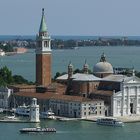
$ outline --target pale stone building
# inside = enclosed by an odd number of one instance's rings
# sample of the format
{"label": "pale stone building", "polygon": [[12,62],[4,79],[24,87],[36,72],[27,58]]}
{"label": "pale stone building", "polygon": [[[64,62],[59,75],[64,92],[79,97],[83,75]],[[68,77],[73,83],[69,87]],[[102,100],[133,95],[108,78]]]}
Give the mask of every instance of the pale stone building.
{"label": "pale stone building", "polygon": [[111,105],[112,109],[112,116],[127,116],[135,114],[140,115],[140,79],[137,77],[133,75],[132,77],[127,77],[123,78],[121,82],[120,87],[121,90],[117,92],[114,91],[112,97]]}
{"label": "pale stone building", "polygon": [[39,93],[28,93],[24,92],[26,93],[15,93],[14,96],[15,100],[18,105],[23,105],[21,104],[26,103],[26,105],[29,105],[32,99],[33,98],[37,98],[38,104],[40,108],[40,112],[44,112],[49,110],[51,107],[51,110],[56,114],[54,115],[60,116],[74,118],[89,118],[95,116],[104,116],[105,112],[105,109],[104,102],[105,101],[96,99],[97,100],[93,100],[83,97],[77,96],[63,95],[48,93],[43,93],[45,94]]}
{"label": "pale stone building", "polygon": [[[126,116],[136,114],[136,115],[140,115],[140,80],[137,76],[136,78],[134,71],[133,72],[132,76],[128,76],[119,74],[114,74],[113,70],[113,66],[109,63],[107,62],[105,54],[103,53],[100,58],[100,62],[94,65],[93,70],[93,76],[92,74],[88,74],[88,72],[81,73],[71,74],[70,78],[68,78],[70,74],[69,73],[69,66],[68,69],[68,74],[63,75],[57,78],[58,82],[67,83],[68,88],[67,89],[66,94],[82,96],[89,98],[93,100],[96,99],[100,99],[104,101],[105,107],[105,115],[108,116]],[[86,67],[86,71],[88,71],[88,64]],[[73,72],[73,69],[70,71]]]}
{"label": "pale stone building", "polygon": [[9,87],[0,87],[0,108],[2,108],[7,109],[9,106],[9,101],[10,97],[13,92],[13,90],[8,88]]}
{"label": "pale stone building", "polygon": [[52,110],[53,110],[56,115],[60,116],[64,116],[74,118],[90,118],[94,116],[104,116],[105,112],[105,110],[104,101],[100,100],[92,100],[82,97],[67,96],[67,100],[66,98],[62,97],[64,99],[51,99],[50,102],[50,106]]}

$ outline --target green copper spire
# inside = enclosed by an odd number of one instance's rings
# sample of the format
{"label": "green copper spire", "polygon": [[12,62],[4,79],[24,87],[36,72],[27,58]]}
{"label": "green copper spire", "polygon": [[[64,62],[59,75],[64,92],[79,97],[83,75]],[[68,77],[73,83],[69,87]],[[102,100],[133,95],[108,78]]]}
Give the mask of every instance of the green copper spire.
{"label": "green copper spire", "polygon": [[42,17],[40,27],[39,32],[47,32],[47,26],[45,21],[44,8],[42,10]]}

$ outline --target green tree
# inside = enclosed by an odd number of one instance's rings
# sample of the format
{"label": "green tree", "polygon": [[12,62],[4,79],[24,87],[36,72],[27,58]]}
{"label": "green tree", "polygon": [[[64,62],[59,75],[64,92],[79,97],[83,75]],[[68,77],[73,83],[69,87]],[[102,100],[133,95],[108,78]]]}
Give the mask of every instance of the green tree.
{"label": "green tree", "polygon": [[58,71],[54,77],[54,81],[57,77],[61,76],[61,73],[59,72]]}
{"label": "green tree", "polygon": [[13,80],[12,73],[5,65],[4,67],[0,69],[0,75],[1,83],[5,83],[6,85],[9,84],[13,83]]}
{"label": "green tree", "polygon": [[1,49],[6,52],[10,52],[14,51],[12,46],[10,44],[8,45],[4,45],[6,46],[0,45],[0,49]]}
{"label": "green tree", "polygon": [[5,87],[6,85],[6,84],[2,77],[0,77],[0,86]]}
{"label": "green tree", "polygon": [[0,86],[6,86],[12,84],[29,84],[30,85],[35,83],[31,82],[30,82],[22,77],[23,76],[17,75],[12,76],[12,72],[5,66],[4,67],[0,69]]}
{"label": "green tree", "polygon": [[14,75],[13,78],[14,83],[19,84],[24,84],[22,83],[27,84],[28,84],[28,80],[24,79],[22,76],[18,75]]}

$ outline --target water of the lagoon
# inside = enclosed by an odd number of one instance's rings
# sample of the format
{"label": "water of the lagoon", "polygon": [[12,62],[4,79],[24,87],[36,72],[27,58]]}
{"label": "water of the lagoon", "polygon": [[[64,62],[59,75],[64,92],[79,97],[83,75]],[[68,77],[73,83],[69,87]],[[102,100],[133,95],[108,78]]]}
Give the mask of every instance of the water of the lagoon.
{"label": "water of the lagoon", "polygon": [[[45,120],[47,121],[42,121],[39,125],[42,127],[50,126],[48,127],[54,127],[58,130],[56,134],[20,134],[19,129],[26,127],[34,127],[38,124],[18,123],[19,124],[13,123],[0,123],[0,140],[63,140],[92,140],[90,139],[97,140],[140,140],[140,123],[131,123],[127,124],[123,127],[114,127],[100,126],[95,124],[97,123],[81,121],[64,122]],[[86,58],[91,70],[93,66],[98,62],[102,53],[105,52],[108,61],[115,67],[130,67],[130,68],[134,66],[136,70],[140,71],[140,47],[86,47],[76,50],[52,50],[52,56],[53,60],[52,63],[53,75],[58,71],[60,72],[67,71],[67,65],[71,60],[75,68],[82,68],[85,59]],[[29,80],[35,80],[35,57],[34,50],[30,50],[28,53],[10,56],[0,57],[0,66],[7,65],[13,72],[13,74],[19,74],[23,76]]]}
{"label": "water of the lagoon", "polygon": [[[131,123],[125,124],[125,126],[124,127],[120,127],[102,126],[95,124],[97,123],[82,121],[74,121],[64,122],[60,121],[44,120],[46,121],[42,121],[40,124],[18,123],[0,123],[0,140],[139,140],[140,138],[140,123]],[[26,127],[39,127],[37,126],[44,127],[54,127],[58,130],[57,131],[56,133],[37,134],[33,133],[27,134],[20,134],[19,130]]]}
{"label": "water of the lagoon", "polygon": [[[94,65],[98,62],[99,62],[101,54],[104,52],[107,56],[107,60],[114,66],[112,67],[126,67],[130,68],[134,67],[136,70],[140,71],[140,47],[123,47],[120,46],[116,47],[86,47],[80,48],[76,50],[72,49],[66,50],[53,50],[52,53],[52,70],[53,76],[54,76],[56,72],[66,72],[67,70],[67,66],[70,60],[73,64],[75,69],[77,68],[82,69],[85,59],[87,59],[87,61],[91,70],[93,69],[93,65]],[[35,55],[34,50],[29,50],[29,52],[24,54],[19,54],[17,55],[0,57],[0,67],[7,65],[12,71],[14,75],[15,74],[21,75],[27,79],[33,81],[35,81]]]}

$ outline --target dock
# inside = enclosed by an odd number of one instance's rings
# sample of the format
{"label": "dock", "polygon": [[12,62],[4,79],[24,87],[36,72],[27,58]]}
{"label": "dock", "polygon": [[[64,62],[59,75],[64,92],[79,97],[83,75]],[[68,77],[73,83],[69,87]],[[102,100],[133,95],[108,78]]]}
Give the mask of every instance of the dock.
{"label": "dock", "polygon": [[28,120],[2,120],[1,118],[0,123],[35,123],[37,122],[32,122]]}
{"label": "dock", "polygon": [[[113,117],[116,118],[124,123],[133,123],[140,122],[140,115],[133,115],[135,114],[127,116]],[[87,118],[81,119],[81,120],[93,122],[96,122],[97,118],[101,116],[94,116],[96,117]]]}
{"label": "dock", "polygon": [[127,116],[115,117],[119,120],[120,120],[125,123],[133,123],[140,122],[140,115],[136,115],[135,114]]}
{"label": "dock", "polygon": [[56,120],[63,121],[71,121],[82,120],[79,118],[71,118],[65,117],[55,116]]}

